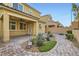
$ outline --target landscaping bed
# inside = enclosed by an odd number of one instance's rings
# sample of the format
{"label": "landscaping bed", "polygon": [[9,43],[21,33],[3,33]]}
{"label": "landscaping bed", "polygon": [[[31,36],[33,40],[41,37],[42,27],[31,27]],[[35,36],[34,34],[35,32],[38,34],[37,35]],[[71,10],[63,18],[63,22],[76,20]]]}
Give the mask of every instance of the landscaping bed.
{"label": "landscaping bed", "polygon": [[53,47],[54,49],[54,45],[55,46],[57,42],[55,41],[50,41],[46,42],[43,44],[44,45],[38,48],[40,52],[46,52],[52,49]]}
{"label": "landscaping bed", "polygon": [[[29,41],[32,42],[32,45],[29,46],[28,44],[29,40],[28,42],[25,42],[21,44],[22,48],[23,48],[27,51],[34,52],[46,52],[52,49],[53,47],[54,49],[54,45],[55,46],[57,42],[54,37],[55,36],[49,35],[46,37],[45,37],[41,34],[37,34],[39,35],[34,38],[31,39],[33,40]],[[29,47],[29,48],[28,49],[28,47]]]}
{"label": "landscaping bed", "polygon": [[27,44],[26,42],[22,43],[21,46],[24,50],[31,52],[46,52],[54,48],[55,44],[56,46],[57,41],[45,41],[47,42],[43,42],[45,43],[41,46],[40,47],[33,45],[32,46],[30,49],[26,48]]}

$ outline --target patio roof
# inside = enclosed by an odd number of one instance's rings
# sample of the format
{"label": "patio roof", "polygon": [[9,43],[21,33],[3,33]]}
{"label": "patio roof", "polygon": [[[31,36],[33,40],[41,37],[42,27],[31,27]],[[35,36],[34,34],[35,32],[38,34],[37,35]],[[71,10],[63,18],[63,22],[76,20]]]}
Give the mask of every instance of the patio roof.
{"label": "patio roof", "polygon": [[41,19],[37,17],[27,13],[23,12],[19,10],[17,10],[11,7],[7,6],[2,3],[0,3],[1,7],[0,8],[6,8],[7,9],[8,8],[15,11],[19,12],[30,18],[32,18],[36,20]]}

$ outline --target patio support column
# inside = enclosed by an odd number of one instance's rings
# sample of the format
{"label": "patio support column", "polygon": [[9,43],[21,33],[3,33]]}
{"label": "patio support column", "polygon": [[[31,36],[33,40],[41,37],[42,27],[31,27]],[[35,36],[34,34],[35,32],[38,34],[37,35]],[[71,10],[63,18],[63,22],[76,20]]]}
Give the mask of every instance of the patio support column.
{"label": "patio support column", "polygon": [[9,15],[8,14],[4,14],[3,17],[3,42],[8,42],[10,38],[9,37]]}
{"label": "patio support column", "polygon": [[39,29],[38,30],[39,27],[38,20],[35,25],[36,25],[35,29],[36,27],[36,35],[38,35]]}
{"label": "patio support column", "polygon": [[34,21],[33,26],[33,34],[35,37],[36,33],[36,23]]}

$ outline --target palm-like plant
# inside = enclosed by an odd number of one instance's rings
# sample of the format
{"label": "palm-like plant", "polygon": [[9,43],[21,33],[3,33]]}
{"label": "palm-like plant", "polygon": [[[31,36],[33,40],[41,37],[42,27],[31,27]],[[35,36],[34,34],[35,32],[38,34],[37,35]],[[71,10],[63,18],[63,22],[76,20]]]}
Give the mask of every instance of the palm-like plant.
{"label": "palm-like plant", "polygon": [[[77,5],[73,3],[72,6],[72,10],[74,13],[75,19],[79,19],[79,5],[78,7]],[[79,27],[79,20],[78,21],[78,29]]]}
{"label": "palm-like plant", "polygon": [[78,11],[77,5],[73,3],[72,6],[72,11],[74,12],[74,16],[76,16]]}

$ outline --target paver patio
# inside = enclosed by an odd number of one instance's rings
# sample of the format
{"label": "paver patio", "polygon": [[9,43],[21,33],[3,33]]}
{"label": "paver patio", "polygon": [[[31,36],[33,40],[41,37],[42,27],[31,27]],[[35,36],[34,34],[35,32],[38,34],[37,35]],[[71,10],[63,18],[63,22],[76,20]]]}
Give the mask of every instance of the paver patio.
{"label": "paver patio", "polygon": [[72,42],[66,39],[65,40],[65,36],[56,34],[53,35],[55,36],[57,41],[57,45],[51,50],[48,52],[30,52],[26,51],[22,48],[21,48],[20,44],[23,42],[28,40],[30,38],[27,36],[23,37],[15,38],[9,43],[4,47],[0,48],[0,55],[5,56],[7,55],[12,56],[16,56],[14,55],[21,56],[79,56],[79,48],[75,47]]}

